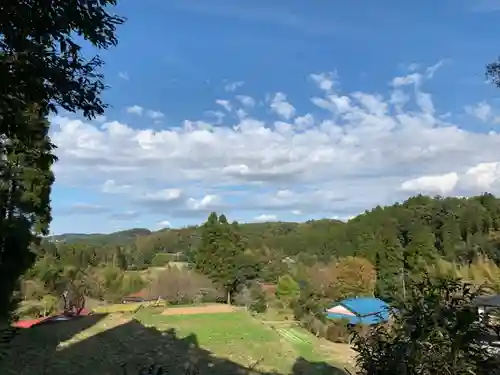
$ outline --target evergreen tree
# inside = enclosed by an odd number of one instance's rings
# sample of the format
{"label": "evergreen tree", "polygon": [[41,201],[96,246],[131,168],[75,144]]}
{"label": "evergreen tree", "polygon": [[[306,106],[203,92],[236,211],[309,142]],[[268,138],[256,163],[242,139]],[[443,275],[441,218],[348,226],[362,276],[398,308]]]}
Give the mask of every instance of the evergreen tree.
{"label": "evergreen tree", "polygon": [[19,278],[32,264],[35,258],[32,248],[36,243],[40,234],[48,235],[48,227],[51,219],[49,195],[53,178],[50,168],[55,159],[52,155],[53,147],[47,135],[49,114],[56,112],[58,107],[72,112],[82,111],[85,117],[91,118],[103,113],[105,106],[99,97],[105,87],[98,69],[104,64],[98,56],[88,60],[84,58],[81,46],[75,41],[75,37],[83,38],[99,49],[106,49],[117,44],[115,30],[117,25],[123,23],[123,19],[108,13],[109,7],[116,4],[116,0],[104,0],[96,2],[82,0],[66,1],[4,0],[0,7],[0,80],[2,87],[0,98],[0,320],[7,318],[13,306],[11,297]]}
{"label": "evergreen tree", "polygon": [[237,290],[240,285],[256,276],[256,265],[252,257],[248,256],[244,251],[244,244],[240,235],[237,223],[229,224],[225,216],[221,214],[218,218],[216,213],[211,213],[206,223],[203,225],[200,245],[193,255],[193,261],[195,268],[209,277],[216,283],[224,287],[227,294],[227,302],[231,303],[232,296]]}
{"label": "evergreen tree", "polygon": [[20,276],[33,264],[35,257],[34,247],[39,243],[39,235],[48,233],[48,225],[51,219],[50,204],[51,185],[54,179],[51,168],[55,159],[51,154],[54,147],[48,136],[49,125],[44,111],[32,106],[32,110],[19,117],[18,122],[31,135],[29,139],[21,140],[17,137],[5,138],[0,147],[0,153],[3,157],[0,163],[0,320],[7,318],[15,303],[11,298]]}

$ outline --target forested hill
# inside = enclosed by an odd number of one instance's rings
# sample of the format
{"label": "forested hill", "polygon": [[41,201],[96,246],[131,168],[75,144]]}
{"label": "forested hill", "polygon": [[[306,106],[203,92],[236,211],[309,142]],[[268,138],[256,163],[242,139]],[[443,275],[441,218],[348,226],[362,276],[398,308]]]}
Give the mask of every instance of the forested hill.
{"label": "forested hill", "polygon": [[[318,261],[326,261],[334,257],[353,255],[365,257],[377,267],[379,276],[390,279],[400,275],[402,268],[418,272],[421,264],[434,262],[438,258],[459,262],[468,262],[482,253],[496,262],[500,262],[500,200],[489,194],[479,196],[467,198],[433,198],[425,196],[413,197],[402,203],[386,207],[377,207],[345,223],[333,220],[320,220],[303,223],[268,223],[240,224],[239,228],[248,250],[260,256],[289,257],[306,264]],[[144,230],[132,230],[104,236],[89,236],[85,241],[79,238],[79,245],[93,250],[95,254],[104,254],[120,245],[121,251],[125,251],[133,262],[142,267],[152,263],[156,253],[187,253],[198,245],[201,234],[199,226],[148,233]]]}
{"label": "forested hill", "polygon": [[144,236],[153,233],[149,230],[144,228],[136,228],[127,230],[115,232],[109,234],[93,233],[89,234],[79,233],[68,233],[47,237],[47,239],[70,244],[80,242],[106,245],[115,244],[125,245],[135,240],[137,236]]}

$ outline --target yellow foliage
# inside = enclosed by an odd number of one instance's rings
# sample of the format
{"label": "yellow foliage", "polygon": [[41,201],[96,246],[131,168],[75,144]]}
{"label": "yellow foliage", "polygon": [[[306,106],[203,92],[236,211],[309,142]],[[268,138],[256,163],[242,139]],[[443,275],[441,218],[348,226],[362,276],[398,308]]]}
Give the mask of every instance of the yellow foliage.
{"label": "yellow foliage", "polygon": [[474,285],[487,287],[492,289],[493,291],[500,292],[500,267],[488,258],[482,256],[477,258],[470,264],[457,264],[441,260],[429,268],[430,274],[439,275],[454,276]]}
{"label": "yellow foliage", "polygon": [[130,303],[126,304],[115,304],[103,306],[96,307],[93,311],[95,313],[101,313],[105,314],[108,313],[129,312],[133,313],[137,311],[142,307],[142,303]]}
{"label": "yellow foliage", "polygon": [[307,269],[307,278],[313,287],[317,292],[325,297],[336,300],[342,298],[373,295],[376,281],[376,271],[373,265],[365,258],[348,256],[329,263],[325,265],[318,264]]}

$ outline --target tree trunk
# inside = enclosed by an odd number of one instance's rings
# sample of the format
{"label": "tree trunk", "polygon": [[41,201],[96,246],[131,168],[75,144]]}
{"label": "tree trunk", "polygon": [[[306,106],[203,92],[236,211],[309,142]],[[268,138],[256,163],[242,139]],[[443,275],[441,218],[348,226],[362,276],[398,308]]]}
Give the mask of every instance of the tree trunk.
{"label": "tree trunk", "polygon": [[231,293],[229,290],[227,293],[227,304],[230,305],[231,305]]}

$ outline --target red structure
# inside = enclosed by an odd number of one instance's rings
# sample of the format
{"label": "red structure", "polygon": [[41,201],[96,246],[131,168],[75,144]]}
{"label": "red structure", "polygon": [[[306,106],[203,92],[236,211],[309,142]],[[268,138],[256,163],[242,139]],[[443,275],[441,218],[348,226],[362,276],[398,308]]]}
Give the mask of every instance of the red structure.
{"label": "red structure", "polygon": [[25,320],[21,320],[14,323],[12,327],[21,328],[30,328],[37,325],[44,323],[52,323],[66,321],[76,318],[91,315],[91,311],[84,309],[82,309],[79,314],[68,313],[64,313],[47,317],[35,319]]}

